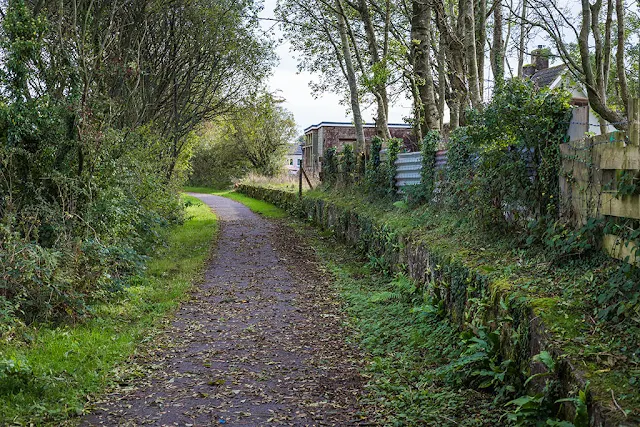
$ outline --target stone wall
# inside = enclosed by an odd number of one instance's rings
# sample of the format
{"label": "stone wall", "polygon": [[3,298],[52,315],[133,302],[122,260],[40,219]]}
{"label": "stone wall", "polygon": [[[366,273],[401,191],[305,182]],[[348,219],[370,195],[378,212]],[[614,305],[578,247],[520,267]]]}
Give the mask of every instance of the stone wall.
{"label": "stone wall", "polygon": [[[539,308],[524,296],[514,294],[508,283],[494,283],[479,269],[465,265],[464,260],[441,254],[427,243],[400,232],[374,218],[350,208],[326,201],[320,197],[304,197],[300,199],[295,193],[249,185],[240,185],[239,191],[251,197],[269,202],[313,223],[322,229],[331,230],[338,239],[366,254],[382,259],[396,271],[404,271],[437,301],[441,301],[448,316],[462,328],[485,328],[498,331],[500,336],[500,350],[504,358],[512,360],[517,366],[517,371],[530,375],[546,372],[546,367],[532,358],[544,350],[549,351],[556,360],[556,370],[549,374],[556,379],[560,389],[555,391],[562,397],[583,389],[586,382],[580,371],[564,358],[553,342],[538,314]],[[601,407],[598,403],[590,403],[589,412],[592,426],[613,425],[606,422]],[[528,387],[534,392],[541,392],[545,381],[531,381]],[[564,417],[571,420],[576,410],[569,405],[563,405]]]}

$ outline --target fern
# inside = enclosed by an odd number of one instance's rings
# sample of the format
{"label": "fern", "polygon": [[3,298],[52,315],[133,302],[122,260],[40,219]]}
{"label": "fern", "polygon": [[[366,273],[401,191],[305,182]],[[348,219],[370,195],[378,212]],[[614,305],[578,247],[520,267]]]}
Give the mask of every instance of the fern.
{"label": "fern", "polygon": [[391,301],[400,301],[403,299],[403,295],[400,292],[384,291],[383,292],[379,292],[370,297],[369,301],[373,303],[381,303]]}

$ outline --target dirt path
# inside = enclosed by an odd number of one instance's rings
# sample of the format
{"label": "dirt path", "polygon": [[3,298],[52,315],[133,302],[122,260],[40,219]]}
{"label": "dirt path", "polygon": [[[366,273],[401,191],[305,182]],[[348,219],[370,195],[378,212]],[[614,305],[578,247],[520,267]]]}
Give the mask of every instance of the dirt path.
{"label": "dirt path", "polygon": [[157,336],[148,350],[134,362],[142,368],[140,378],[122,386],[96,405],[96,411],[83,421],[83,425],[178,425],[182,426],[235,425],[357,425],[364,423],[357,403],[365,382],[358,372],[361,357],[357,350],[344,343],[343,317],[338,303],[316,263],[314,255],[287,226],[258,216],[239,203],[218,196],[195,195],[214,209],[220,220],[220,231],[216,253],[206,273],[205,282],[194,291],[191,299],[183,305],[164,332]]}

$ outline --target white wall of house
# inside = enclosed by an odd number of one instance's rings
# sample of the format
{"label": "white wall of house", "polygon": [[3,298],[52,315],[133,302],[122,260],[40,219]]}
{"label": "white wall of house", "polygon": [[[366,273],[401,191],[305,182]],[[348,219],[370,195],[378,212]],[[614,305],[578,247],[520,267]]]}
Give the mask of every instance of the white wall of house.
{"label": "white wall of house", "polygon": [[[588,120],[576,122],[572,121],[569,132],[570,135],[574,135],[588,132],[592,135],[598,135],[602,134],[598,117],[588,105]],[[578,99],[589,100],[585,90],[580,85],[575,83],[565,72],[553,82],[550,88],[563,87],[569,91],[574,99]],[[614,126],[608,124],[606,133],[612,132],[616,130]]]}
{"label": "white wall of house", "polygon": [[292,174],[298,173],[302,159],[302,155],[300,154],[297,155],[293,154],[287,154],[285,158],[285,164],[284,166],[285,170]]}

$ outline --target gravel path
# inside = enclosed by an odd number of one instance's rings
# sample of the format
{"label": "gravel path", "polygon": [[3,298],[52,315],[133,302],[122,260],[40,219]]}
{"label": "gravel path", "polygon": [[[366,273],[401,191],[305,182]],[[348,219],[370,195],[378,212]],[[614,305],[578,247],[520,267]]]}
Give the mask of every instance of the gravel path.
{"label": "gravel path", "polygon": [[260,217],[241,204],[218,196],[194,194],[214,209],[220,220],[220,231],[216,252],[201,284],[166,327],[134,362],[139,368],[139,378],[121,386],[96,404],[96,411],[83,420],[83,425],[153,425],[157,426],[264,425],[361,425],[366,423],[357,402],[363,391],[364,381],[359,372],[362,358],[357,349],[345,344],[344,316],[337,299],[317,263],[313,253],[290,228],[279,222]]}

